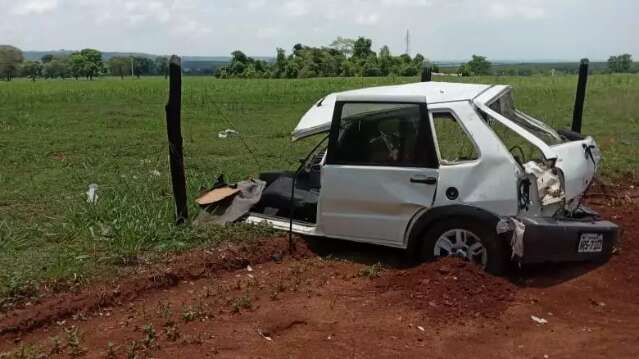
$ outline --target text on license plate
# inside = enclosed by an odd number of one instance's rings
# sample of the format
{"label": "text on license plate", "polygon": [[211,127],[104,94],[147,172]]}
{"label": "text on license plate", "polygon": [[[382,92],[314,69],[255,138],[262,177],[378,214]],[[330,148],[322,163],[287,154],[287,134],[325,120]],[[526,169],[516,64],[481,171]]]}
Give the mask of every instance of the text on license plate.
{"label": "text on license plate", "polygon": [[582,233],[580,239],[578,249],[578,253],[591,253],[602,252],[603,248],[603,234],[597,233]]}

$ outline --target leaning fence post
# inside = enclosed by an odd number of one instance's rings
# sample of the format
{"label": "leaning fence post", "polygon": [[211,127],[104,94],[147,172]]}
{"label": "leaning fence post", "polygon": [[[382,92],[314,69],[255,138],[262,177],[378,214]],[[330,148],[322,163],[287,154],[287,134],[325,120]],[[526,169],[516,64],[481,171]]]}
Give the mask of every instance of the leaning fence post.
{"label": "leaning fence post", "polygon": [[184,168],[183,149],[181,130],[181,59],[177,56],[173,55],[170,59],[169,64],[169,97],[168,102],[165,107],[166,115],[167,132],[169,144],[169,157],[172,185],[175,200],[176,210],[176,224],[184,224],[188,219],[188,215],[186,191],[186,184]]}
{"label": "leaning fence post", "polygon": [[572,131],[579,133],[581,133],[582,128],[582,124],[583,110],[585,99],[587,82],[588,74],[589,60],[585,58],[580,62],[578,83],[573,114]]}

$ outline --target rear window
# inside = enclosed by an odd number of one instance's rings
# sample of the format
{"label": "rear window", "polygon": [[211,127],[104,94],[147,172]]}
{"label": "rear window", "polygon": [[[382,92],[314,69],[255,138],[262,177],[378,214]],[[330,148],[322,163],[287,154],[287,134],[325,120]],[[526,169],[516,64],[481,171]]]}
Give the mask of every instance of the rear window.
{"label": "rear window", "polygon": [[435,135],[440,157],[440,163],[444,165],[449,164],[453,164],[461,162],[475,160],[479,158],[479,154],[474,144],[462,126],[452,114],[447,112],[433,113],[433,126],[435,130]]}
{"label": "rear window", "polygon": [[492,110],[507,118],[540,139],[549,146],[563,143],[563,141],[557,132],[553,128],[541,121],[537,120],[515,108],[512,93],[512,91],[508,91],[496,100],[492,102],[489,106]]}
{"label": "rear window", "polygon": [[522,165],[530,161],[542,162],[545,158],[541,150],[536,146],[530,142],[483,111],[479,111],[479,113],[493,131],[510,152],[518,163]]}

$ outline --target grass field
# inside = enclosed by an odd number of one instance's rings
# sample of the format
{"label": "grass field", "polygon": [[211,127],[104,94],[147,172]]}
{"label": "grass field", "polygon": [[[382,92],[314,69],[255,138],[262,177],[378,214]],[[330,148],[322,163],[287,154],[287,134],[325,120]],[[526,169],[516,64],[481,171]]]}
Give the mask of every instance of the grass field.
{"label": "grass field", "polygon": [[[189,228],[177,228],[172,225],[173,211],[168,172],[164,106],[167,94],[167,82],[160,77],[139,80],[100,79],[95,81],[26,81],[0,82],[0,299],[33,294],[43,280],[57,280],[64,285],[80,282],[93,275],[110,273],[120,265],[134,263],[143,255],[181,249],[226,238],[241,238],[255,234],[256,230],[240,225],[203,232]],[[186,77],[183,86],[183,128],[189,196],[194,198],[200,186],[210,185],[218,174],[225,173],[230,180],[237,180],[267,170],[293,166],[313,143],[290,144],[288,135],[300,117],[314,101],[330,92],[359,87],[417,81],[413,78],[323,79],[301,80],[219,80],[201,77]],[[603,175],[609,177],[636,176],[639,163],[639,75],[595,75],[590,78],[584,120],[584,132],[595,136],[604,151]],[[457,79],[483,83],[506,83],[514,86],[516,102],[521,109],[558,127],[569,127],[577,77],[510,77]],[[239,138],[218,139],[217,132],[227,128],[239,130],[255,157],[251,155]],[[85,193],[92,182],[99,186],[97,205],[87,204]],[[192,215],[197,210],[191,205]]]}

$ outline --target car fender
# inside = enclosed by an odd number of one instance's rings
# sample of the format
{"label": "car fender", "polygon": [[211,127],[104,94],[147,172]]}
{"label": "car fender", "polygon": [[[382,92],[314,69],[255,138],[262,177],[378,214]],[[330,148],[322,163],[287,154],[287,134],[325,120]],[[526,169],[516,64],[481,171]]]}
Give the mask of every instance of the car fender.
{"label": "car fender", "polygon": [[420,236],[434,223],[440,220],[453,217],[466,217],[478,220],[494,230],[501,217],[496,214],[481,208],[473,206],[461,204],[453,204],[455,205],[440,206],[432,208],[425,208],[414,215],[408,227],[404,236],[404,247],[410,251],[415,249],[420,242]]}

